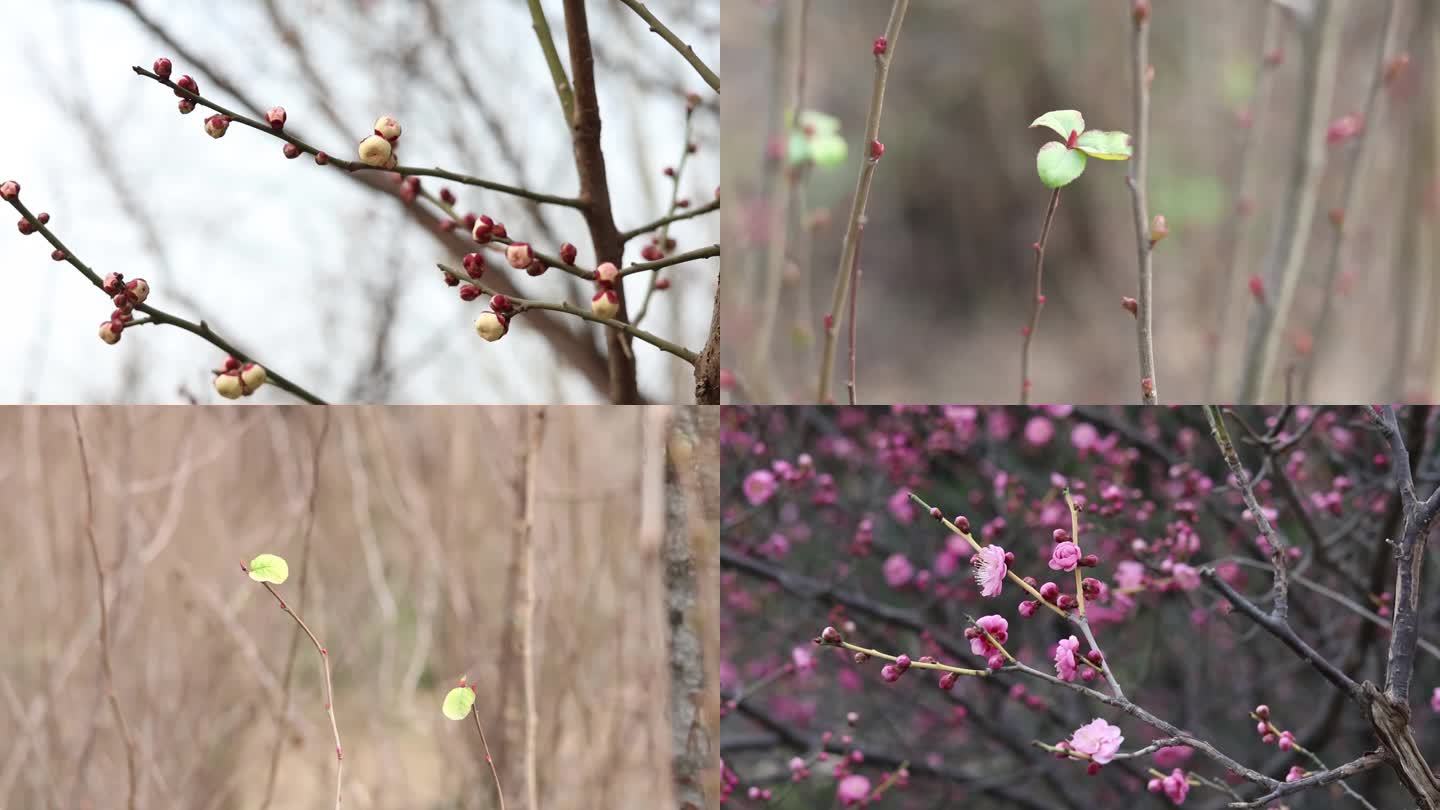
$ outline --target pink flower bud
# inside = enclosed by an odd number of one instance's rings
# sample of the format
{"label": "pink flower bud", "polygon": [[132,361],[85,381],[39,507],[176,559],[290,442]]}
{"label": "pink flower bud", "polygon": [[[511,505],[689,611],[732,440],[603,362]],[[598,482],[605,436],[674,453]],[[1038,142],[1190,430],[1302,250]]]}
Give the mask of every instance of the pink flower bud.
{"label": "pink flower bud", "polygon": [[1334,146],[1354,138],[1364,129],[1364,117],[1358,114],[1347,114],[1337,119],[1330,124],[1326,132],[1326,139],[1327,145]]}
{"label": "pink flower bud", "polygon": [[99,331],[99,336],[101,340],[108,344],[113,345],[120,341],[123,323],[117,327],[117,322],[108,320],[100,324]]}
{"label": "pink flower bud", "polygon": [[872,140],[869,149],[869,156],[871,160],[879,160],[883,155],[885,151],[885,147],[883,143],[877,140]]}
{"label": "pink flower bud", "polygon": [[246,363],[241,366],[240,373],[240,379],[246,396],[253,394],[262,385],[266,382],[267,378],[266,370],[258,364],[252,363]]}
{"label": "pink flower bud", "polygon": [[611,262],[604,262],[597,267],[596,274],[596,281],[601,284],[606,285],[611,285],[615,284],[619,277],[619,271],[616,265]]}
{"label": "pink flower bud", "polygon": [[1006,662],[1004,656],[997,652],[988,657],[987,662],[987,667],[992,670],[998,670],[1004,667]]}
{"label": "pink flower bud", "polygon": [[196,109],[196,103],[192,100],[182,98],[178,103],[177,108],[181,114],[188,114],[192,112]]}
{"label": "pink flower bud", "polygon": [[67,255],[65,251],[58,249],[52,250],[51,259],[57,262],[64,261],[67,259]]}
{"label": "pink flower bud", "polygon": [[138,304],[143,303],[148,297],[150,290],[148,283],[142,278],[138,278],[130,281],[125,285],[125,293],[128,300],[133,303]]}
{"label": "pink flower bud", "polygon": [[397,120],[390,116],[382,116],[375,121],[374,128],[374,134],[383,138],[392,144],[401,136],[401,127]]}
{"label": "pink flower bud", "polygon": [[[183,75],[173,83],[179,88],[195,95],[199,95],[198,85],[194,79],[188,75]],[[175,95],[183,99],[185,97],[180,93],[176,91]]]}
{"label": "pink flower bud", "polygon": [[561,245],[559,252],[559,256],[564,263],[568,264],[573,264],[576,259],[578,252],[576,246],[568,242],[566,242]]}
{"label": "pink flower bud", "polygon": [[541,260],[537,259],[531,262],[526,271],[529,276],[536,277],[543,275],[549,267]]}
{"label": "pink flower bud", "polygon": [[1249,277],[1248,284],[1248,288],[1253,298],[1259,303],[1264,304],[1266,300],[1265,294],[1264,283],[1259,275],[1253,274]]}
{"label": "pink flower bud", "polygon": [[888,683],[892,683],[898,680],[902,672],[893,665],[887,664],[881,669],[881,676],[884,681]]}
{"label": "pink flower bud", "polygon": [[229,370],[215,377],[214,383],[215,389],[222,397],[233,400],[241,397],[244,393],[238,370]]}
{"label": "pink flower bud", "polygon": [[453,192],[446,188],[442,188],[439,195],[443,203],[452,206],[456,203],[456,198]]}
{"label": "pink flower bud", "polygon": [[952,690],[958,680],[958,674],[953,672],[944,672],[939,679],[939,688],[948,691]]}
{"label": "pink flower bud", "polygon": [[168,79],[172,73],[173,66],[171,60],[164,57],[156,59],[153,64],[153,72],[162,79]]}
{"label": "pink flower bud", "polygon": [[872,54],[877,56],[885,54],[888,49],[888,41],[886,37],[880,36],[875,39],[872,46]]}
{"label": "pink flower bud", "polygon": [[1038,611],[1039,603],[1035,600],[1026,600],[1019,603],[1018,607],[1018,611],[1021,616],[1027,618],[1031,617]]}
{"label": "pink flower bud", "polygon": [[1257,717],[1263,720],[1268,720],[1270,716],[1270,710],[1267,704],[1261,704],[1256,706],[1253,712]]}
{"label": "pink flower bud", "polygon": [[302,150],[297,146],[287,142],[282,148],[283,155],[288,159],[296,159],[302,154]]}
{"label": "pink flower bud", "polygon": [[838,645],[842,643],[843,638],[839,631],[831,626],[827,626],[822,632],[819,639],[823,644],[830,645]]}
{"label": "pink flower bud", "polygon": [[1059,586],[1053,582],[1046,582],[1038,589],[1041,597],[1050,602],[1054,602],[1059,594]]}
{"label": "pink flower bud", "polygon": [[970,534],[971,530],[970,522],[967,516],[963,515],[959,515],[952,521],[962,534]]}
{"label": "pink flower bud", "polygon": [[494,342],[504,337],[508,330],[508,319],[505,315],[492,311],[487,310],[479,315],[475,322],[476,332],[487,341]]}
{"label": "pink flower bud", "polygon": [[508,237],[508,232],[503,222],[495,222],[493,226],[493,233],[495,237],[504,239]]}
{"label": "pink flower bud", "polygon": [[494,223],[490,217],[481,215],[475,223],[472,229],[472,237],[477,243],[486,244],[492,240]]}
{"label": "pink flower bud", "polygon": [[529,266],[534,259],[533,251],[529,243],[517,242],[508,246],[506,250],[506,258],[511,267],[517,269],[523,269]]}
{"label": "pink flower bud", "polygon": [[358,147],[358,155],[361,162],[369,166],[380,168],[386,167],[393,155],[391,143],[377,134],[368,137],[361,141]]}
{"label": "pink flower bud", "polygon": [[276,106],[268,110],[265,117],[268,124],[272,129],[277,131],[282,130],[286,122],[287,116],[286,112],[283,107]]}
{"label": "pink flower bud", "polygon": [[641,252],[641,256],[645,261],[650,262],[657,261],[663,257],[663,253],[655,244],[645,245]]}
{"label": "pink flower bud", "polygon": [[619,308],[618,296],[613,289],[599,289],[592,298],[591,305],[592,313],[601,318],[608,319],[613,319],[617,313]]}
{"label": "pink flower bud", "polygon": [[314,160],[317,165],[327,165],[330,159],[327,153],[323,151],[319,151],[314,155]]}
{"label": "pink flower bud", "polygon": [[121,274],[112,272],[105,277],[101,288],[109,295],[115,295],[121,293],[124,288],[124,280]]}
{"label": "pink flower bud", "polygon": [[205,119],[204,123],[204,127],[207,134],[216,139],[223,137],[228,128],[229,122],[229,118],[223,115],[216,114]]}
{"label": "pink flower bud", "polygon": [[16,181],[8,180],[0,184],[0,199],[8,200],[14,200],[18,197],[20,190],[20,186]]}
{"label": "pink flower bud", "polygon": [[1124,309],[1134,316],[1138,318],[1138,303],[1136,299],[1128,296],[1122,296],[1121,302]]}

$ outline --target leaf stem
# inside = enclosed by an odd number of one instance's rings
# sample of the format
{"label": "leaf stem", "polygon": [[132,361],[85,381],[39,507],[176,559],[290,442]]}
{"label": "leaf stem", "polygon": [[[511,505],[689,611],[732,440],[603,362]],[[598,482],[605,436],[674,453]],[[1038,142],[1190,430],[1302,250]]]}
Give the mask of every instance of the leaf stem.
{"label": "leaf stem", "polygon": [[1032,246],[1035,255],[1034,272],[1034,288],[1031,317],[1028,324],[1022,331],[1020,404],[1028,404],[1032,381],[1030,377],[1030,349],[1045,301],[1043,293],[1043,265],[1045,249],[1054,216],[1058,207],[1061,189],[1056,187],[1053,191],[1045,216],[1039,239]]}

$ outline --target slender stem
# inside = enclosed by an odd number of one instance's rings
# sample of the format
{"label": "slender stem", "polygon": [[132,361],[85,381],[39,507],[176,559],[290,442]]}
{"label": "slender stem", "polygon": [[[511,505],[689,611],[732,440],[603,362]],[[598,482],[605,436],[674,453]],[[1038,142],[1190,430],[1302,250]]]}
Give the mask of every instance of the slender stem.
{"label": "slender stem", "polygon": [[[941,663],[930,663],[917,660],[911,660],[910,667],[918,669],[926,669],[977,677],[986,677],[990,675],[990,670],[984,670],[958,667]],[[898,656],[891,655],[875,649],[863,647],[843,640],[838,646],[850,651],[864,654],[870,657],[893,662],[898,661]]]}
{"label": "slender stem", "polygon": [[534,569],[535,555],[532,537],[534,524],[538,457],[544,434],[546,411],[543,406],[532,410],[526,417],[527,439],[522,455],[518,492],[518,552],[524,570],[521,577],[520,612],[520,633],[523,645],[521,659],[526,722],[525,737],[525,765],[528,808],[539,809],[537,756],[538,716],[535,689],[534,620],[535,614],[534,585],[535,574]]}
{"label": "slender stem", "polygon": [[1207,405],[1203,408],[1213,436],[1230,471],[1239,486],[1244,502],[1269,546],[1269,556],[1273,570],[1273,616],[1281,621],[1285,621],[1288,613],[1288,587],[1286,553],[1286,545],[1275,530],[1254,495],[1252,478],[1242,464],[1226,427],[1223,414],[1218,406]]}
{"label": "slender stem", "polygon": [[[338,810],[341,806],[343,782],[343,750],[333,705],[333,690],[331,672],[327,649],[295,611],[291,609],[272,584],[268,582],[260,582],[275,599],[281,608],[293,619],[309,638],[321,659],[324,675],[325,697],[325,708],[331,723],[337,761],[335,800],[334,807]],[[248,566],[242,563],[241,568],[248,573]]]}
{"label": "slender stem", "polygon": [[481,739],[486,761],[490,768],[495,782],[500,810],[505,810],[505,802],[498,772],[490,752],[477,711],[472,710],[471,714],[478,732]]}
{"label": "slender stem", "polygon": [[128,773],[128,796],[127,807],[131,810],[137,808],[138,780],[136,744],[116,692],[112,660],[109,618],[106,598],[105,577],[94,528],[94,508],[91,475],[83,432],[80,425],[78,408],[72,407],[70,411],[85,481],[85,528],[93,563],[95,567],[99,595],[100,639],[102,663],[106,695],[120,731],[125,748]]}
{"label": "slender stem", "polygon": [[627,231],[621,233],[622,239],[628,242],[636,237],[673,223],[704,215],[720,210],[720,200],[716,199],[704,205],[673,213]]}
{"label": "slender stem", "polygon": [[1044,219],[1039,239],[1032,246],[1035,255],[1034,270],[1034,290],[1031,315],[1028,325],[1022,329],[1021,379],[1020,404],[1028,404],[1032,382],[1029,371],[1030,365],[1030,349],[1045,301],[1043,294],[1043,264],[1045,247],[1060,197],[1060,189],[1056,187],[1053,191]]}
{"label": "slender stem", "polygon": [[[667,211],[671,216],[679,209],[681,180],[691,152],[691,139],[694,108],[687,105],[681,154],[679,160],[670,172],[671,184],[671,195]],[[631,321],[637,325],[642,322],[649,309],[660,280],[660,273],[655,273],[649,280],[646,291],[638,311]],[[656,240],[661,250],[666,250],[669,238],[669,221],[660,227]],[[622,231],[621,238],[626,243],[628,239]],[[719,245],[713,246],[718,253]]]}
{"label": "slender stem", "polygon": [[[146,304],[136,304],[133,310],[150,315],[149,320],[139,319],[132,324],[150,323],[173,326],[200,337],[222,351],[240,360],[256,362],[267,370],[267,382],[311,404],[325,404],[324,401],[276,371],[269,364],[260,363],[247,353],[242,351],[220,336],[204,321],[192,322]],[[35,217],[18,197],[7,201],[54,247],[64,253],[65,261],[78,270],[97,288],[103,291],[104,283],[101,277],[81,260],[45,225]]]}
{"label": "slender stem", "polygon": [[1132,15],[1134,26],[1132,38],[1132,70],[1134,129],[1132,135],[1133,154],[1130,160],[1128,182],[1131,192],[1137,243],[1138,286],[1136,319],[1142,399],[1145,404],[1158,404],[1158,399],[1154,353],[1153,324],[1153,277],[1152,258],[1153,246],[1150,241],[1147,199],[1147,157],[1150,110],[1150,92],[1148,47],[1149,39],[1149,13]]}
{"label": "slender stem", "polygon": [[1306,363],[1301,373],[1301,393],[1309,399],[1315,369],[1321,357],[1328,353],[1333,342],[1333,333],[1341,331],[1332,327],[1337,298],[1335,287],[1348,228],[1346,224],[1357,196],[1357,192],[1372,142],[1371,131],[1377,126],[1376,110],[1386,78],[1387,62],[1395,47],[1399,25],[1396,0],[1385,0],[1385,16],[1372,79],[1361,112],[1362,128],[1355,138],[1352,158],[1346,170],[1339,206],[1340,219],[1332,224],[1328,257],[1322,282],[1322,308],[1310,331],[1314,341],[1310,362]]}
{"label": "slender stem", "polygon": [[668,267],[702,259],[719,257],[721,253],[721,247],[718,243],[712,245],[667,257],[655,261],[631,264],[625,267],[619,271],[619,277],[624,277],[632,274],[658,270]]}
{"label": "slender stem", "polygon": [[[566,313],[591,322],[605,325],[648,343],[693,365],[698,359],[697,353],[630,324],[614,319],[603,318],[567,302],[549,302],[506,295],[507,299],[514,305],[516,313],[532,310],[543,310]],[[488,295],[494,296],[498,291],[481,282],[471,278],[462,270],[458,270],[442,263],[437,265],[442,271],[466,284],[472,284]]]}
{"label": "slender stem", "polygon": [[685,58],[707,84],[718,93],[720,89],[720,78],[695,53],[692,47],[681,40],[655,17],[644,4],[635,0],[621,0],[649,25],[651,31],[657,34]]}
{"label": "slender stem", "polygon": [[[856,354],[857,313],[857,301],[861,271],[859,259],[860,252],[857,248],[851,270],[852,275],[849,302],[849,328],[848,332],[849,358],[848,401],[850,405],[856,404],[857,390]],[[857,235],[857,240],[863,239],[863,223]]]}
{"label": "slender stem", "polygon": [[543,53],[560,103],[567,127],[573,125],[574,117],[574,99],[573,90],[555,45],[549,24],[543,8],[541,0],[528,0],[534,30]]}
{"label": "slender stem", "polygon": [[[1071,540],[1078,550],[1081,548],[1079,543],[1078,510],[1068,487],[1062,492],[1071,518]],[[1074,570],[1074,575],[1078,607],[1078,615],[1083,620],[1086,615],[1086,603],[1083,586],[1082,568],[1077,564]],[[1091,646],[1098,648],[1091,639]]]}
{"label": "slender stem", "polygon": [[1265,285],[1269,306],[1259,308],[1253,319],[1240,402],[1263,402],[1277,380],[1275,371],[1290,310],[1305,263],[1310,231],[1326,160],[1325,138],[1336,76],[1341,24],[1341,16],[1335,8],[1336,0],[1316,0],[1311,32],[1306,49],[1304,86],[1297,115],[1297,124],[1302,145],[1295,149],[1286,201],[1283,206],[1277,255],[1265,277]]}
{"label": "slender stem", "polygon": [[836,335],[850,277],[849,269],[856,258],[859,247],[859,234],[873,178],[879,159],[872,148],[878,141],[886,84],[909,0],[894,0],[885,35],[886,44],[883,52],[875,54],[875,74],[862,149],[864,153],[844,239],[828,317],[824,325],[824,339],[816,400],[823,403],[829,400],[836,345]]}
{"label": "slender stem", "polygon": [[1244,224],[1250,220],[1255,206],[1251,190],[1256,184],[1260,137],[1263,123],[1268,120],[1270,88],[1278,71],[1279,62],[1269,57],[1278,47],[1281,7],[1278,3],[1265,3],[1265,18],[1257,64],[1258,74],[1249,111],[1249,125],[1241,129],[1240,156],[1232,209],[1227,219],[1219,245],[1230,247],[1228,259],[1222,270],[1223,276],[1218,288],[1216,313],[1212,321],[1217,325],[1207,363],[1207,396],[1213,400],[1223,397],[1221,389],[1222,361],[1225,357],[1224,342],[1231,333],[1231,318],[1237,308],[1234,304],[1235,282],[1247,242]]}
{"label": "slender stem", "polygon": [[[441,178],[465,185],[475,186],[539,202],[580,209],[587,208],[586,202],[580,199],[547,194],[450,171],[436,167],[432,168],[405,166],[383,169],[360,162],[341,159],[327,151],[328,164],[346,172],[381,171],[403,176],[428,176]],[[266,123],[226,108],[202,96],[190,92],[140,66],[133,66],[132,70],[137,74],[151,79],[172,89],[177,95],[225,116],[233,123],[240,123],[289,143],[307,154],[314,155],[322,151],[282,130],[275,130]]]}

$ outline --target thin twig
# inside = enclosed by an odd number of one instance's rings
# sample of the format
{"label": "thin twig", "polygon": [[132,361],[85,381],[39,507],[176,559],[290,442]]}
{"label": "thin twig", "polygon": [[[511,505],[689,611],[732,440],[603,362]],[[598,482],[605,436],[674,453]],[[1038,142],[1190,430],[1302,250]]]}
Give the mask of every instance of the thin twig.
{"label": "thin twig", "polygon": [[650,30],[658,35],[679,52],[709,86],[718,93],[720,89],[720,80],[717,74],[706,65],[695,53],[692,47],[684,42],[672,32],[642,3],[637,0],[620,0],[643,19],[650,26]]}
{"label": "thin twig", "polygon": [[668,215],[621,233],[622,239],[628,242],[636,237],[673,223],[704,215],[719,210],[720,206],[720,200],[716,199],[704,205]]}
{"label": "thin twig", "polygon": [[824,325],[824,340],[816,401],[823,403],[829,400],[836,345],[836,331],[843,312],[841,308],[846,298],[850,275],[849,270],[859,250],[859,232],[865,212],[872,181],[879,159],[876,148],[879,143],[879,133],[887,78],[894,56],[909,0],[895,0],[886,29],[884,46],[875,56],[875,74],[862,149],[864,153],[846,230],[828,317]]}
{"label": "thin twig", "polygon": [[1272,598],[1273,604],[1272,615],[1281,622],[1286,622],[1288,611],[1288,593],[1286,545],[1274,529],[1254,495],[1252,479],[1241,463],[1224,421],[1224,415],[1218,406],[1207,405],[1203,408],[1213,436],[1230,471],[1239,486],[1244,502],[1266,541],[1273,572]]}
{"label": "thin twig", "polygon": [[574,116],[574,96],[572,87],[556,48],[549,24],[543,8],[541,0],[527,0],[532,19],[532,26],[545,58],[567,127],[573,126]]}
{"label": "thin twig", "polygon": [[1056,187],[1053,191],[1044,219],[1039,239],[1032,246],[1035,255],[1034,270],[1034,288],[1032,312],[1028,325],[1022,329],[1021,378],[1020,404],[1028,404],[1032,383],[1029,372],[1030,349],[1045,301],[1043,294],[1043,264],[1045,247],[1060,197],[1060,189]]}
{"label": "thin twig", "polygon": [[1127,181],[1131,192],[1137,238],[1138,284],[1136,322],[1142,399],[1145,404],[1157,404],[1158,400],[1154,353],[1153,324],[1153,275],[1152,261],[1153,245],[1150,239],[1147,200],[1147,153],[1149,142],[1150,88],[1150,65],[1148,55],[1149,29],[1148,3],[1145,14],[1133,12],[1132,66],[1134,129],[1132,135],[1133,152]]}
{"label": "thin twig", "polygon": [[[856,349],[857,337],[857,303],[861,271],[859,258],[860,252],[857,245],[851,271],[852,275],[849,302],[849,320],[848,333],[849,357],[848,401],[850,405],[855,405],[857,396],[857,353]],[[863,221],[857,233],[857,242],[863,239],[864,226]]]}
{"label": "thin twig", "polygon": [[[141,322],[174,326],[202,338],[220,350],[242,361],[255,361],[252,356],[242,351],[220,336],[203,320],[195,323],[143,303],[134,305],[134,310],[149,315],[151,320]],[[104,283],[100,276],[83,262],[44,224],[40,222],[16,196],[8,201],[52,247],[63,252],[66,262],[77,269],[97,288],[104,290]],[[266,370],[268,382],[311,404],[325,404],[324,401],[277,372],[267,364],[260,363]]]}
{"label": "thin twig", "polygon": [[522,642],[521,663],[525,702],[525,762],[528,809],[539,810],[538,789],[537,745],[538,715],[535,690],[534,621],[534,565],[535,557],[532,535],[534,527],[536,487],[539,450],[543,441],[546,412],[545,407],[537,407],[526,415],[526,442],[521,457],[519,484],[517,488],[518,533],[517,554],[521,555],[522,574],[520,579],[519,610],[520,636]]}
{"label": "thin twig", "polygon": [[487,764],[489,765],[495,782],[500,810],[505,810],[505,804],[500,779],[488,746],[479,717],[479,712],[472,709],[471,714],[482,742],[482,746]]}
{"label": "thin twig", "polygon": [[[343,782],[343,750],[333,705],[333,691],[331,673],[327,649],[294,610],[291,609],[272,584],[268,582],[260,582],[275,599],[279,605],[298,625],[310,639],[321,659],[324,674],[325,698],[325,709],[332,725],[337,761],[335,800],[334,807],[338,810],[341,806]],[[241,563],[242,570],[249,572],[248,565]]]}
{"label": "thin twig", "polygon": [[85,527],[93,562],[95,566],[99,596],[99,621],[102,664],[107,698],[120,730],[126,753],[128,776],[128,796],[127,807],[131,810],[137,808],[138,781],[136,744],[116,693],[111,651],[109,613],[106,600],[105,577],[94,529],[94,517],[93,488],[87,452],[77,408],[73,406],[70,411],[85,481]]}

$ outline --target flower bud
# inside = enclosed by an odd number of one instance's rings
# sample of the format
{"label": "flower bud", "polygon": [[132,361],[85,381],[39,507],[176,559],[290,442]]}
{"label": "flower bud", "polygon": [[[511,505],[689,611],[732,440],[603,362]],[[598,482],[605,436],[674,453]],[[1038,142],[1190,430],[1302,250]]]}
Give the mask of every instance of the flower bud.
{"label": "flower bud", "polygon": [[1148,20],[1151,10],[1151,4],[1150,0],[1134,0],[1132,7],[1132,18],[1136,25],[1142,25]]}
{"label": "flower bud", "polygon": [[29,220],[22,218],[17,223],[17,228],[22,235],[27,235],[35,231],[34,227]]}
{"label": "flower bud", "polygon": [[537,277],[543,275],[549,267],[541,260],[537,259],[532,261],[526,269],[527,274],[533,277]]}
{"label": "flower bud", "polygon": [[503,239],[508,237],[508,232],[503,222],[495,222],[493,225],[493,234],[495,237]]}
{"label": "flower bud", "polygon": [[479,288],[470,284],[461,284],[459,290],[460,298],[465,301],[472,301],[478,298],[481,293]]}
{"label": "flower bud", "polygon": [[885,54],[888,49],[888,41],[886,37],[880,36],[873,41],[872,48],[872,54],[877,56]]}
{"label": "flower bud", "polygon": [[171,60],[164,57],[156,59],[153,64],[153,72],[162,79],[168,79],[172,73],[173,66]]}
{"label": "flower bud", "polygon": [[472,237],[477,243],[484,244],[488,243],[492,240],[494,223],[490,217],[482,214],[475,223],[472,229]]}
{"label": "flower bud", "polygon": [[229,399],[237,399],[243,395],[243,384],[240,379],[239,372],[235,370],[230,370],[216,376],[214,383],[216,391],[223,397]]}
{"label": "flower bud", "polygon": [[1067,542],[1071,539],[1068,531],[1062,528],[1056,528],[1052,534],[1052,538],[1055,543]]}
{"label": "flower bud", "polygon": [[645,261],[650,262],[657,261],[663,257],[663,254],[657,245],[651,244],[645,246],[641,252],[641,256]]}
{"label": "flower bud", "polygon": [[229,120],[226,116],[217,114],[205,119],[204,124],[205,131],[213,138],[217,139],[224,136],[228,128]]}
{"label": "flower bud", "polygon": [[523,269],[529,266],[534,259],[533,251],[529,243],[517,242],[508,246],[506,250],[506,258],[511,267],[517,269]]}
{"label": "flower bud", "polygon": [[514,311],[514,304],[506,295],[498,293],[492,296],[490,304],[492,310],[498,313],[508,314]]}
{"label": "flower bud", "polygon": [[831,645],[838,645],[842,643],[843,638],[839,631],[832,626],[826,626],[823,630],[820,636],[819,641],[824,644]]}
{"label": "flower bud", "polygon": [[100,324],[99,331],[99,336],[101,340],[108,344],[112,345],[116,344],[120,340],[124,322],[118,323],[112,320],[108,320]]}
{"label": "flower bud", "polygon": [[958,681],[958,674],[953,672],[944,672],[939,679],[939,688],[946,691],[951,691]]}
{"label": "flower bud", "polygon": [[987,662],[987,667],[992,670],[998,670],[1004,667],[1006,662],[1005,658],[998,652],[988,657]]}
{"label": "flower bud", "polygon": [[858,665],[863,665],[869,661],[870,657],[866,652],[856,652],[853,656],[853,661]]}
{"label": "flower bud", "polygon": [[327,153],[323,151],[319,151],[314,155],[314,160],[317,165],[327,165],[330,159]]}
{"label": "flower bud", "polygon": [[478,316],[475,322],[475,328],[478,334],[486,340],[492,342],[498,340],[504,336],[508,330],[508,319],[505,315],[492,311],[485,311]]}
{"label": "flower bud", "polygon": [[189,99],[182,99],[178,103],[177,107],[181,114],[188,114],[192,112],[196,109],[196,103]]}
{"label": "flower bud", "polygon": [[390,142],[378,135],[372,135],[361,141],[358,147],[358,155],[361,162],[371,167],[384,168],[393,156]]}
{"label": "flower bud", "polygon": [[1159,242],[1163,240],[1169,233],[1168,225],[1165,216],[1157,214],[1153,217],[1150,233],[1150,244],[1152,248]]}
{"label": "flower bud", "polygon": [[124,287],[124,280],[122,275],[118,273],[112,272],[105,277],[101,288],[109,295],[115,295],[121,293]]}
{"label": "flower bud", "polygon": [[287,142],[282,148],[283,155],[288,159],[296,159],[302,154],[302,150],[297,146]]}
{"label": "flower bud", "polygon": [[245,395],[250,395],[259,389],[267,380],[267,373],[263,366],[255,363],[246,363],[241,366],[240,377],[244,390]]}
{"label": "flower bud", "polygon": [[453,206],[456,202],[456,198],[453,192],[447,188],[442,188],[439,195],[441,200],[447,205]]}
{"label": "flower bud", "polygon": [[600,264],[596,271],[596,281],[606,286],[615,284],[619,277],[619,271],[616,265],[611,262],[605,262]]}
{"label": "flower bud", "polygon": [[52,250],[51,259],[58,262],[67,260],[67,255],[65,251],[58,249]]}
{"label": "flower bud", "polygon": [[877,140],[872,140],[869,147],[869,156],[872,161],[878,161],[883,155],[885,151],[885,147],[883,143]]}
{"label": "flower bud", "polygon": [[902,654],[897,657],[894,663],[897,669],[903,672],[909,669],[912,662],[908,655]]}
{"label": "flower bud", "polygon": [[148,283],[142,278],[138,278],[130,281],[125,285],[126,296],[129,301],[135,304],[143,303],[148,297],[150,290]]}
{"label": "flower bud", "polygon": [[1261,704],[1256,706],[1253,712],[1256,717],[1262,720],[1268,720],[1270,717],[1270,710],[1267,704]]}
{"label": "flower bud", "polygon": [[1039,588],[1039,592],[1042,598],[1049,602],[1054,602],[1059,594],[1059,586],[1053,582],[1046,582]]}
{"label": "flower bud", "polygon": [[37,221],[42,225],[48,224],[50,220],[50,215],[46,212],[40,212],[36,217]]}
{"label": "flower bud", "polygon": [[1077,563],[1081,567],[1093,567],[1098,566],[1099,562],[1098,555],[1092,554],[1084,554]]}
{"label": "flower bud", "polygon": [[374,134],[383,138],[392,144],[401,136],[401,127],[397,120],[390,116],[382,116],[375,121],[374,128]]}
{"label": "flower bud", "polygon": [[885,682],[890,683],[897,681],[902,673],[897,667],[892,664],[887,664],[881,668],[881,677]]}
{"label": "flower bud", "polygon": [[442,271],[442,277],[447,286],[458,286],[460,283],[459,279],[449,273]]}
{"label": "flower bud", "polygon": [[1028,618],[1034,615],[1038,611],[1039,603],[1035,600],[1025,600],[1018,604],[1018,612],[1023,617]]}
{"label": "flower bud", "polygon": [[478,279],[482,277],[485,269],[483,254],[476,252],[465,254],[462,260],[462,264],[468,276],[473,279]]}
{"label": "flower bud", "polygon": [[1063,610],[1069,610],[1075,608],[1078,604],[1075,598],[1068,594],[1061,594],[1055,601],[1057,606]]}
{"label": "flower bud", "polygon": [[561,245],[559,252],[560,259],[567,264],[573,264],[576,259],[578,252],[577,247],[567,241]]}
{"label": "flower bud", "polygon": [[276,106],[268,110],[265,117],[268,124],[272,129],[277,131],[282,130],[286,122],[287,116],[286,112],[283,107]]}
{"label": "flower bud", "polygon": [[952,521],[961,532],[968,535],[971,530],[970,522],[967,516],[963,515],[959,515]]}
{"label": "flower bud", "polygon": [[[199,95],[198,85],[194,79],[188,75],[183,75],[175,81],[175,85],[179,88],[195,95]],[[180,93],[176,91],[175,95],[183,99],[185,97]]]}
{"label": "flower bud", "polygon": [[1124,309],[1134,316],[1138,318],[1138,303],[1136,299],[1128,296],[1122,296],[1121,302]]}
{"label": "flower bud", "polygon": [[617,313],[619,308],[618,296],[613,289],[599,289],[592,298],[591,305],[592,313],[601,318],[608,319],[613,319]]}
{"label": "flower bud", "polygon": [[20,186],[16,181],[8,180],[0,184],[0,198],[9,201],[17,198],[20,191]]}

